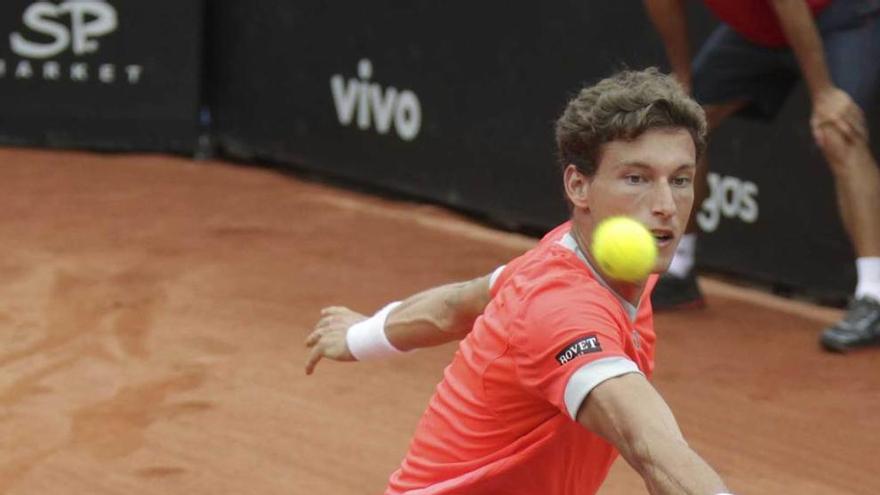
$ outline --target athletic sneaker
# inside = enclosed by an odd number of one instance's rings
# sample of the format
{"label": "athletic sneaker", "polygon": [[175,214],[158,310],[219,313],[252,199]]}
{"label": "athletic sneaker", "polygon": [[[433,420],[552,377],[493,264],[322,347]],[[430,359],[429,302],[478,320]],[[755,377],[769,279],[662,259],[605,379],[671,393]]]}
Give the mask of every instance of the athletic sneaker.
{"label": "athletic sneaker", "polygon": [[699,287],[695,273],[691,270],[686,277],[678,277],[667,273],[661,276],[651,295],[652,306],[655,311],[674,310],[693,309],[702,308],[706,305],[705,300]]}
{"label": "athletic sneaker", "polygon": [[838,352],[845,352],[856,348],[876,345],[880,345],[880,301],[867,297],[855,299],[850,303],[847,313],[844,319],[826,330],[821,335],[820,342],[826,350]]}

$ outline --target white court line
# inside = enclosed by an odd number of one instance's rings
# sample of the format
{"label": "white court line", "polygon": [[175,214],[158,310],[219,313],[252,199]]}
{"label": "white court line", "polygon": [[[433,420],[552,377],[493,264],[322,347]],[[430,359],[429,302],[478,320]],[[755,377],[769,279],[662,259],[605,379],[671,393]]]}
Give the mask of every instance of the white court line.
{"label": "white court line", "polygon": [[[525,252],[537,243],[536,239],[523,235],[498,231],[466,221],[439,207],[409,203],[387,203],[387,199],[379,203],[369,200],[342,197],[336,194],[318,193],[314,195],[315,201],[325,205],[342,209],[363,212],[390,219],[412,222],[421,226],[441,231],[473,240],[492,243]],[[741,301],[816,321],[823,324],[830,324],[839,320],[843,314],[842,310],[785,298],[754,289],[738,286],[721,281],[701,276],[700,285],[708,297],[716,296]]]}

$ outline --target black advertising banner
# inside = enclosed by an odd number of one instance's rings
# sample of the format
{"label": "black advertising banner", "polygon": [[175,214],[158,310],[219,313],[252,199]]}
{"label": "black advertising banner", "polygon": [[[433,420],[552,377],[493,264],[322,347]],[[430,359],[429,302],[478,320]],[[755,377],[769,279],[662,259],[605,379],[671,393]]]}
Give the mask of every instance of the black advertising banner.
{"label": "black advertising banner", "polygon": [[[209,93],[219,145],[231,157],[274,161],[428,199],[480,214],[506,226],[545,229],[566,217],[554,152],[553,124],[569,97],[581,87],[625,66],[665,65],[662,47],[640,3],[565,1],[552,2],[447,2],[378,0],[373,2],[261,1],[228,0],[211,4],[209,14]],[[809,101],[800,93],[791,98],[781,117],[771,125],[732,119],[713,135],[710,150],[712,196],[697,208],[703,235],[699,259],[702,266],[814,293],[839,296],[851,292],[853,280],[852,253],[837,216],[832,178],[808,134]],[[716,24],[699,5],[691,5],[692,39],[698,43]]]}
{"label": "black advertising banner", "polygon": [[82,147],[103,149],[192,150],[196,141],[200,96],[204,9],[201,0],[155,0],[148,2],[132,0],[5,0],[0,6],[0,109],[0,141],[15,144]]}
{"label": "black advertising banner", "polygon": [[[633,66],[660,59],[662,48],[649,44],[649,22],[639,9],[606,2],[561,1],[555,2],[451,2],[378,0],[373,2],[261,1],[228,0],[210,5],[211,97],[219,143],[230,155],[292,164],[477,212],[510,226],[542,228],[566,215],[554,153],[553,123],[568,99],[585,81],[595,81],[626,61]],[[625,43],[610,42],[608,25],[628,25]]]}

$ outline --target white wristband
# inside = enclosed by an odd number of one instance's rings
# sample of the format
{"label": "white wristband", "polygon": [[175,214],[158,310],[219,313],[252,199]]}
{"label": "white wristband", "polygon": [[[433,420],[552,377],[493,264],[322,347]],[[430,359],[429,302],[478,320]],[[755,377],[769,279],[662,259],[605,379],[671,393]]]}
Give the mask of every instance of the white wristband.
{"label": "white wristband", "polygon": [[489,286],[490,290],[492,289],[503,271],[506,265],[501,265],[492,272],[490,276]]}
{"label": "white wristband", "polygon": [[379,359],[404,353],[395,347],[388,340],[384,330],[385,321],[389,313],[402,302],[397,301],[389,304],[368,319],[350,326],[346,334],[346,341],[349,351],[356,360],[361,361]]}

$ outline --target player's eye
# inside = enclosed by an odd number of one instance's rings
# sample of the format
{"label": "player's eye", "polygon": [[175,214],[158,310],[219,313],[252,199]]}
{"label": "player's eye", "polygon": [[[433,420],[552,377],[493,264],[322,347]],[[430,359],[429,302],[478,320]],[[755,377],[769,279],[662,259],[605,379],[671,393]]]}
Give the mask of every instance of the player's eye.
{"label": "player's eye", "polygon": [[636,185],[640,184],[644,182],[644,178],[640,175],[635,174],[625,175],[624,179],[627,184]]}
{"label": "player's eye", "polygon": [[673,186],[678,187],[686,187],[692,183],[692,179],[688,176],[682,176],[680,177],[676,177],[672,179]]}

